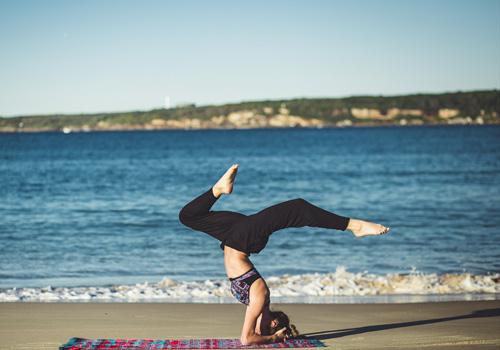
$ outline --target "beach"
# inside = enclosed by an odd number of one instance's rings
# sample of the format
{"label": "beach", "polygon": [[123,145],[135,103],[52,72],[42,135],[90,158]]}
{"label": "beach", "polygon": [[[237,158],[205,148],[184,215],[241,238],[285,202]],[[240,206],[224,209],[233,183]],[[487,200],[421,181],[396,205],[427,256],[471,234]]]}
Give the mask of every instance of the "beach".
{"label": "beach", "polygon": [[[500,301],[474,301],[392,304],[277,304],[273,307],[287,312],[302,334],[315,336],[324,342],[328,349],[449,349],[498,349],[500,345]],[[0,303],[0,349],[56,349],[72,337],[99,338],[150,338],[154,339],[173,338],[239,338],[245,310],[243,306],[234,304],[130,303]]]}

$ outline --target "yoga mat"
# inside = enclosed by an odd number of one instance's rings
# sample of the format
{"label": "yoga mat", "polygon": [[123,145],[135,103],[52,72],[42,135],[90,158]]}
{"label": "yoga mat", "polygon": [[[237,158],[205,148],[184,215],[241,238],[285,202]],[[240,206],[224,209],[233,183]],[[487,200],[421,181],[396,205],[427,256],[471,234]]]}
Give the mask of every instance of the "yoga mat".
{"label": "yoga mat", "polygon": [[71,338],[68,342],[60,347],[59,350],[152,350],[175,349],[231,349],[264,348],[299,348],[322,347],[326,346],[320,340],[312,338],[301,338],[291,339],[285,342],[256,345],[242,345],[239,339],[166,339],[162,340],[144,339],[97,339]]}

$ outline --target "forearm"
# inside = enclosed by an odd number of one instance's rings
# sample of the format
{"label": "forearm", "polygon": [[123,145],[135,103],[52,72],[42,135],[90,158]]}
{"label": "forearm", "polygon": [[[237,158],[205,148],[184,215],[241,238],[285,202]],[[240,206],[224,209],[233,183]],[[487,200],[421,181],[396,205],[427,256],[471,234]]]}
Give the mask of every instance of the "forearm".
{"label": "forearm", "polygon": [[277,341],[276,337],[277,336],[273,335],[264,336],[256,334],[254,334],[246,337],[242,343],[243,345],[260,344],[273,343]]}

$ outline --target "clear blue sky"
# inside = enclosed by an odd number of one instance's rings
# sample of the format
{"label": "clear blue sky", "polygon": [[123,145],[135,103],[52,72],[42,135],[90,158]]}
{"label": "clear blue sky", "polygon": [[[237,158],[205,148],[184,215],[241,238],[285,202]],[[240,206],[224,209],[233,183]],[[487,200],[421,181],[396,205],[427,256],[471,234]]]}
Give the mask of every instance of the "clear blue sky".
{"label": "clear blue sky", "polygon": [[148,1],[0,1],[0,116],[32,114],[141,110],[162,107],[166,96],[170,96],[171,104],[190,102],[200,105],[251,100],[302,97],[338,97],[361,94],[398,94],[500,88],[500,0],[336,1]]}

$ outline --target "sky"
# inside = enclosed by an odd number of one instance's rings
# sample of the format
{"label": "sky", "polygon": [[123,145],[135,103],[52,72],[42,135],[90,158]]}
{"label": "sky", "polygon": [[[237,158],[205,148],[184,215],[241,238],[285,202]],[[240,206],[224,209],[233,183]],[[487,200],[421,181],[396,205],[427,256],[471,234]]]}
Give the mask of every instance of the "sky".
{"label": "sky", "polygon": [[228,1],[150,1],[93,1],[52,1],[0,0],[0,116],[63,113],[81,113],[144,110],[193,103],[200,105],[230,103],[253,100],[284,99],[302,97],[342,97],[356,95],[393,95],[428,92],[433,93],[500,88],[500,0],[420,0],[280,1],[276,0]]}

